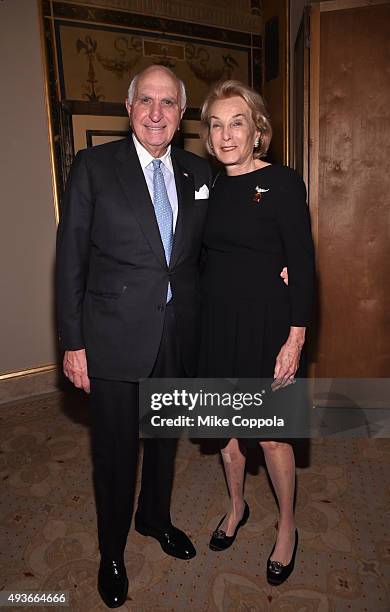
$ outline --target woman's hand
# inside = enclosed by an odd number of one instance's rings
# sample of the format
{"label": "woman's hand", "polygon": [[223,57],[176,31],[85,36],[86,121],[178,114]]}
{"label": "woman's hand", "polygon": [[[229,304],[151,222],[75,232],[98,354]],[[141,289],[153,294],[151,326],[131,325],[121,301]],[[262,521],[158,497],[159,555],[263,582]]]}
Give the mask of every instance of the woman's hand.
{"label": "woman's hand", "polygon": [[273,391],[284,387],[295,382],[294,376],[299,366],[301,351],[304,344],[306,327],[291,327],[289,336],[286,342],[281,348],[277,357],[274,373],[274,380],[271,386]]}
{"label": "woman's hand", "polygon": [[284,267],[281,272],[280,275],[280,276],[286,285],[288,286],[288,268],[286,267]]}

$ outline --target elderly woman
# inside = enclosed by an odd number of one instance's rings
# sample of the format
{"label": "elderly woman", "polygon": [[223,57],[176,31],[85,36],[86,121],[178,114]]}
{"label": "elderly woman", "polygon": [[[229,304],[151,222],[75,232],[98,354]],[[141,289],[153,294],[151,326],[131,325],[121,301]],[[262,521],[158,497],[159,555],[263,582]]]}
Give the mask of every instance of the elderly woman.
{"label": "elderly woman", "polygon": [[[311,311],[314,272],[312,239],[304,183],[295,171],[281,165],[272,165],[260,159],[266,154],[272,135],[271,126],[261,95],[238,81],[229,80],[218,84],[210,91],[203,105],[201,118],[208,151],[224,165],[226,172],[218,175],[211,195],[204,239],[206,255],[202,282],[204,302],[200,375],[210,377],[267,377],[275,380],[274,387],[281,387],[293,382],[296,375],[302,375],[303,362],[301,355]],[[279,517],[276,541],[267,563],[267,579],[270,584],[278,585],[285,581],[293,570],[298,541],[294,515],[295,467],[293,447],[288,442],[257,440],[263,450],[267,467],[278,501]],[[221,451],[231,502],[229,511],[221,520],[210,540],[210,549],[219,551],[228,548],[234,541],[239,529],[249,518],[249,508],[243,497],[245,459],[238,440],[232,438]],[[289,281],[288,288],[280,276],[280,272],[287,264]]]}

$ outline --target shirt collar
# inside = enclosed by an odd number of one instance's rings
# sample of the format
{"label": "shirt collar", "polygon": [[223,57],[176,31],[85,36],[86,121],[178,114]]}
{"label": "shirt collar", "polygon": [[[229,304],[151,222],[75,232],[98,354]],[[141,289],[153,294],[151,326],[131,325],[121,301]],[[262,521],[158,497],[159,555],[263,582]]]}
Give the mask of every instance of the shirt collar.
{"label": "shirt collar", "polygon": [[[140,163],[143,170],[155,159],[146,149],[138,140],[134,133],[132,135],[133,140]],[[173,174],[173,166],[171,156],[171,145],[169,145],[166,152],[163,156],[159,158],[166,168]]]}

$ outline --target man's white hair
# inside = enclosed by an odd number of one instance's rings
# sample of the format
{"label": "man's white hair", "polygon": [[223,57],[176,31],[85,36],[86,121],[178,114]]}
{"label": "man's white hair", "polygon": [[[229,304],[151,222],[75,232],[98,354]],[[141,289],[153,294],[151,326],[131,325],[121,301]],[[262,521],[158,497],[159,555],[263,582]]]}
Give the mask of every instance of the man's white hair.
{"label": "man's white hair", "polygon": [[[176,76],[169,68],[155,64],[153,67],[161,68],[168,72],[177,83],[180,97],[180,109],[183,110],[186,108],[186,103],[187,99],[185,86],[183,81]],[[129,104],[132,104],[136,90],[138,81],[141,76],[151,67],[149,67],[141,72],[135,75],[130,83],[127,96]]]}

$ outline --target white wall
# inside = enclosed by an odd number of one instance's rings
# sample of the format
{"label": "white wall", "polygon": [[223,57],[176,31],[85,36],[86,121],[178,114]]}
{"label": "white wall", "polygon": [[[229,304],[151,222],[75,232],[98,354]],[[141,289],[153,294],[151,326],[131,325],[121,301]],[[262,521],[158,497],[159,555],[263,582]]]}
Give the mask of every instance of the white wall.
{"label": "white wall", "polygon": [[56,337],[53,312],[53,270],[55,235],[56,230],[50,165],[47,118],[45,109],[44,76],[42,63],[38,8],[36,0],[2,0],[0,4],[0,65],[2,92],[0,99],[1,133],[0,142],[1,205],[0,244],[1,278],[0,327],[0,375],[7,372],[25,370],[52,363],[56,360]]}

